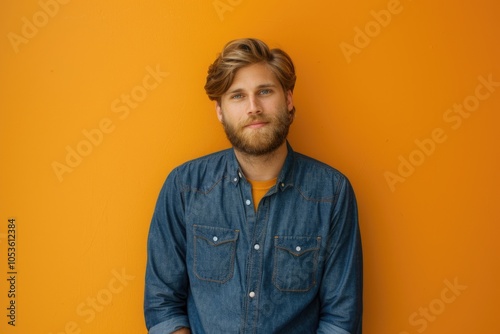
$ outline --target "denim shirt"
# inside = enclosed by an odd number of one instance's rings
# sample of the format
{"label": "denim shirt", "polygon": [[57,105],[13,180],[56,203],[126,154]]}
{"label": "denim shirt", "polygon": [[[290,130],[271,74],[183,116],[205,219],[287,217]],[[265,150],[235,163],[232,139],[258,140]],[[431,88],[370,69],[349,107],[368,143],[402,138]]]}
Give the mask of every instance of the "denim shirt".
{"label": "denim shirt", "polygon": [[305,334],[309,333],[360,334],[362,330],[362,254],[355,195],[347,178],[333,168],[296,152],[288,145],[288,154],[276,183],[262,199],[256,212],[252,200],[251,186],[243,176],[233,150],[229,149],[188,162],[173,170],[168,177],[160,193],[149,231],[144,310],[146,323],[150,334],[167,334],[183,327],[190,327],[193,334],[250,333],[269,333]]}

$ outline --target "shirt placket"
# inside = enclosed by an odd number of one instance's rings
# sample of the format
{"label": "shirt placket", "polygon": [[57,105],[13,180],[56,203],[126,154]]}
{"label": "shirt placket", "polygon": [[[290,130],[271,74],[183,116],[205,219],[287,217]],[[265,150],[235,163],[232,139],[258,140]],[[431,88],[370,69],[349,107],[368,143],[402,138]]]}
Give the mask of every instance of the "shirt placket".
{"label": "shirt placket", "polygon": [[266,207],[267,201],[263,198],[257,212],[254,211],[253,201],[251,193],[251,185],[247,182],[242,182],[242,196],[247,227],[249,232],[248,237],[249,253],[247,257],[248,261],[246,275],[246,284],[243,326],[242,327],[242,333],[256,333],[259,313],[258,311],[262,296],[260,289],[262,278],[265,230],[267,224]]}

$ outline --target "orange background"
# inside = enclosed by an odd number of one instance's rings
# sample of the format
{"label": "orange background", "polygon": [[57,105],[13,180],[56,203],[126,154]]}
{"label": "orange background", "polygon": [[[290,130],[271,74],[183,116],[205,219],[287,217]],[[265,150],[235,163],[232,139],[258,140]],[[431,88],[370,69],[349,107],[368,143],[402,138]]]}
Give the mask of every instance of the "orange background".
{"label": "orange background", "polygon": [[[329,163],[344,172],[353,183],[358,197],[365,259],[365,302],[364,333],[384,334],[445,333],[499,333],[499,229],[500,162],[498,157],[500,86],[483,87],[479,78],[500,83],[500,4],[492,0],[469,1],[387,0],[318,2],[245,0],[195,1],[105,1],[3,0],[0,13],[0,143],[0,333],[145,333],[142,308],[147,230],[159,189],[170,170],[185,161],[229,146],[203,88],[207,68],[227,41],[241,37],[257,37],[288,52],[296,63],[298,79],[294,96],[297,114],[289,139],[294,149]],[[17,327],[7,326],[7,219],[17,218]],[[465,102],[473,110],[462,115],[448,110]],[[77,150],[86,156],[67,158],[70,150]]]}

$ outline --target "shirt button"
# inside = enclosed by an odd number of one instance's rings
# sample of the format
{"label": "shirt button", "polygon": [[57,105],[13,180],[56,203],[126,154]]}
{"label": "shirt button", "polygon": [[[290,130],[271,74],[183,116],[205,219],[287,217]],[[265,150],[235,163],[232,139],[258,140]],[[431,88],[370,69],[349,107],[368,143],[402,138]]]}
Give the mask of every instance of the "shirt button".
{"label": "shirt button", "polygon": [[259,250],[260,249],[260,245],[259,244],[255,244],[254,247],[255,250]]}
{"label": "shirt button", "polygon": [[237,182],[238,180],[238,178],[236,176],[234,179],[234,182]]}
{"label": "shirt button", "polygon": [[254,298],[256,294],[254,293],[256,292],[251,291],[249,294],[250,299],[251,298]]}
{"label": "shirt button", "polygon": [[251,204],[251,202],[248,198],[245,202],[245,203],[247,206]]}
{"label": "shirt button", "polygon": [[214,236],[213,239],[214,242],[217,242],[218,241],[218,237],[216,236]]}
{"label": "shirt button", "polygon": [[297,246],[296,249],[297,252],[301,251],[301,247],[299,246]]}

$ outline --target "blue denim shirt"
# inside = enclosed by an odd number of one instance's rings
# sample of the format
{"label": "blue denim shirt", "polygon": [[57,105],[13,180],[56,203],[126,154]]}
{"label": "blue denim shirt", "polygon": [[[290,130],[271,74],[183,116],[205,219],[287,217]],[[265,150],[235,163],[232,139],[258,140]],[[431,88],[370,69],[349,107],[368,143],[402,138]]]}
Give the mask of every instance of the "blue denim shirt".
{"label": "blue denim shirt", "polygon": [[355,196],[348,180],[338,171],[322,163],[295,152],[288,144],[288,154],[275,186],[263,197],[256,212],[252,201],[251,187],[242,174],[233,150],[229,149],[185,163],[171,172],[160,193],[149,231],[144,310],[147,328],[150,334],[166,334],[182,327],[190,327],[193,334],[250,333],[271,333],[302,334],[311,333],[358,334],[362,333],[362,254]]}

